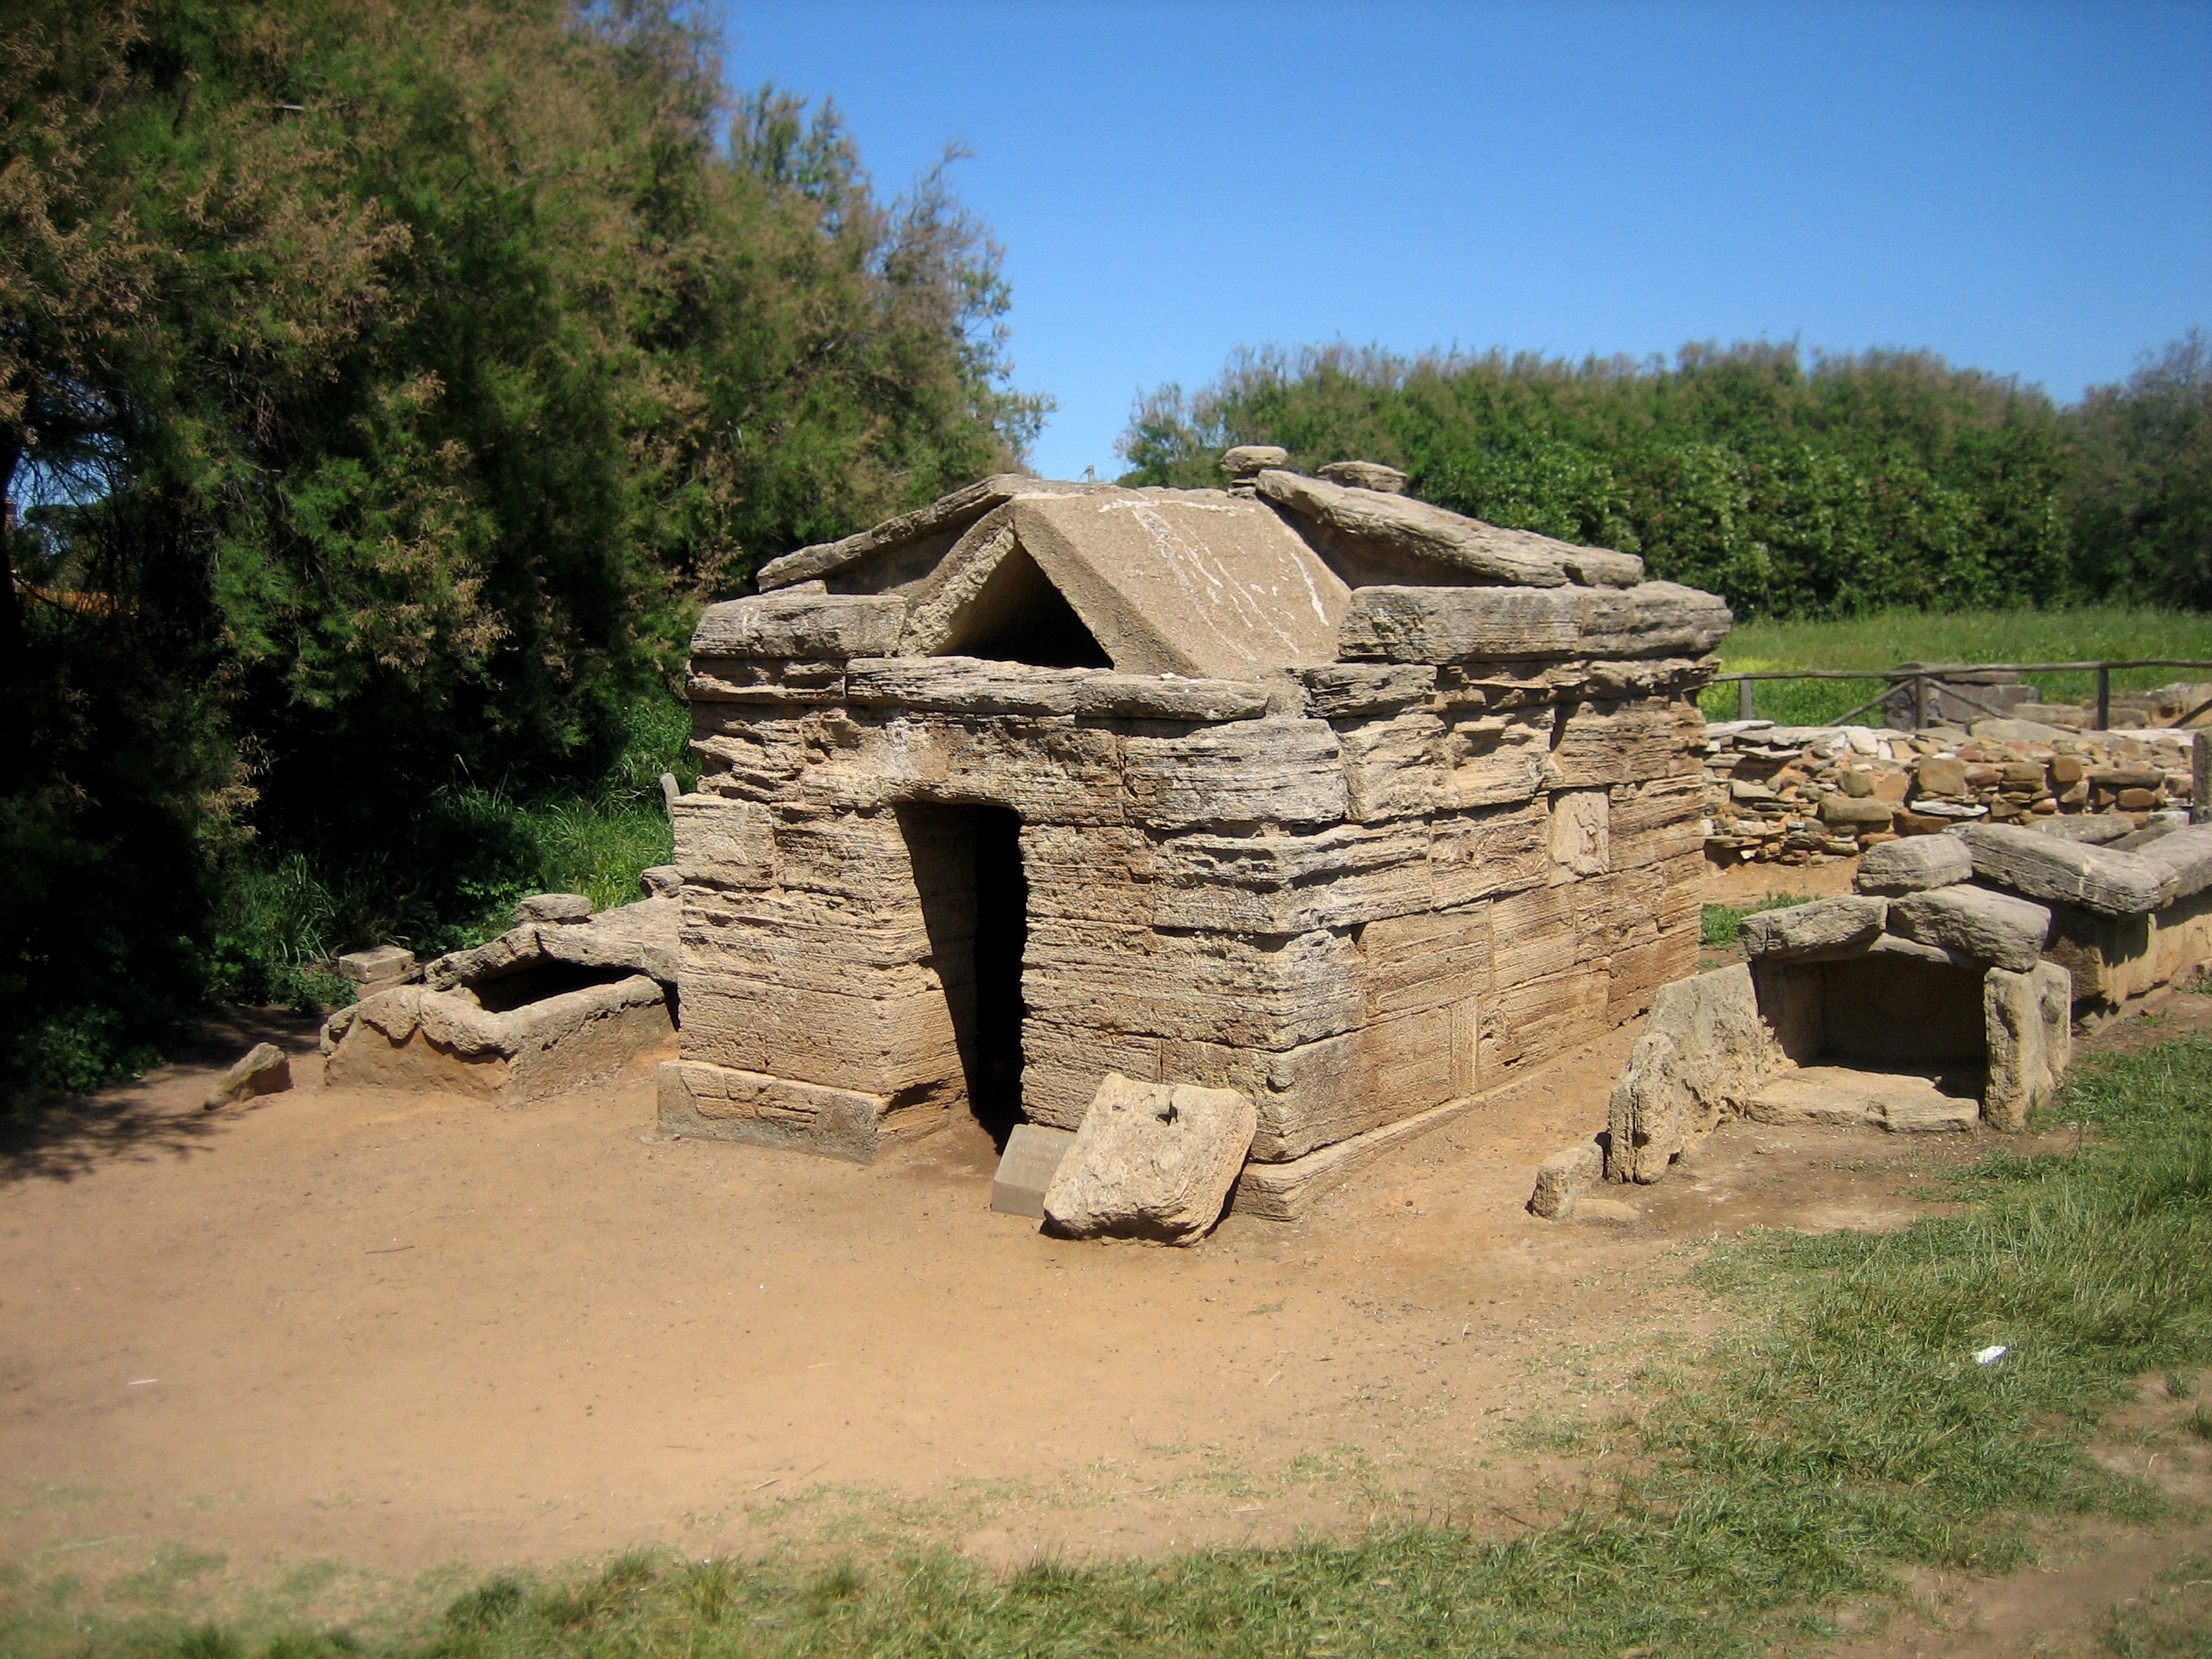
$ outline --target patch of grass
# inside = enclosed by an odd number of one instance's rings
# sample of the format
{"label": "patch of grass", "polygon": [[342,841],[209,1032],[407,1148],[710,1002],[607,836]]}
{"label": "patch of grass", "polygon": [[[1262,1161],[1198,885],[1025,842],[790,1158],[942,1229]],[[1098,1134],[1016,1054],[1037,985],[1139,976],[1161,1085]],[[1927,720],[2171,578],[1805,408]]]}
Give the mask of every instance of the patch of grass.
{"label": "patch of grass", "polygon": [[1739,925],[1747,915],[1782,908],[1789,908],[1811,902],[1808,896],[1773,893],[1748,905],[1739,907],[1709,903],[1701,907],[1700,944],[1708,946],[1726,946],[1737,943]]}
{"label": "patch of grass", "polygon": [[[1902,662],[2053,661],[2178,657],[2212,660],[2212,615],[2147,607],[2096,605],[2049,611],[2025,611],[1934,612],[1899,610],[1831,622],[1753,621],[1735,628],[1723,645],[1723,672],[1773,668],[1886,669]],[[1756,714],[1784,724],[1824,724],[1880,690],[1879,678],[1863,681],[1756,683]],[[2046,702],[2079,702],[2094,692],[2094,675],[2079,673],[2030,676]],[[2177,680],[2212,679],[2212,671],[2156,669],[2116,672],[2114,691],[2146,690]],[[1732,684],[1709,689],[1700,701],[1709,719],[1736,717],[1736,686]],[[1854,716],[1856,723],[1881,725],[1877,712]]]}
{"label": "patch of grass", "polygon": [[2212,1659],[2212,1555],[2198,1553],[2184,1558],[2160,1577],[2146,1595],[2115,1609],[2103,1632],[2103,1647],[2119,1659]]}
{"label": "patch of grass", "polygon": [[[563,1659],[601,1655],[772,1656],[1342,1656],[1654,1653],[1718,1659],[1805,1645],[1836,1634],[1823,1609],[1895,1595],[1894,1570],[1907,1564],[1991,1573],[2029,1561],[2036,1525],[2083,1512],[2148,1519],[2165,1504],[2153,1487],[2106,1471],[2081,1452],[2100,1415],[2143,1374],[2192,1369],[2212,1360],[2212,1042],[2192,1037],[2087,1066],[2058,1109],[2083,1130],[2065,1154],[1993,1156],[1961,1183],[1968,1210],[1888,1235],[1750,1235],[1713,1253],[1699,1278],[1745,1310],[1747,1326],[1617,1425],[1618,1454],[1594,1453],[1579,1508],[1534,1511],[1529,1530],[1510,1540],[1439,1525],[1380,1528],[1354,1539],[1085,1566],[1048,1563],[1004,1580],[941,1549],[820,1565],[778,1556],[750,1561],[630,1555],[594,1573],[496,1578],[455,1599],[434,1625],[398,1633],[377,1650],[427,1659]],[[216,1652],[277,1659],[275,1640],[230,1627],[175,1626],[166,1646],[100,1644],[82,1609],[64,1627],[30,1595],[0,1589],[0,1650],[30,1659],[79,1651]],[[2123,1613],[2107,1640],[2118,1654],[2193,1655],[2199,1585],[2184,1577],[2166,1599]],[[2009,1351],[1991,1365],[1972,1357],[1994,1343]]]}

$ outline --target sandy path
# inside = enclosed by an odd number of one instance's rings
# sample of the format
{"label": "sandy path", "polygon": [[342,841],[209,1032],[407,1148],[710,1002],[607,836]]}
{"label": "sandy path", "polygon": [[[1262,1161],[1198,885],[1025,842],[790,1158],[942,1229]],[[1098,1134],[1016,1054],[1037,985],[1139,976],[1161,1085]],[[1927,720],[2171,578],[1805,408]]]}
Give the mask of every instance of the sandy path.
{"label": "sandy path", "polygon": [[[0,1199],[0,1559],[100,1575],[172,1539],[222,1552],[241,1576],[327,1557],[383,1571],[562,1558],[658,1541],[703,1553],[752,1548],[823,1520],[933,1534],[996,1562],[1272,1539],[1416,1513],[1515,1527],[1578,1478],[1516,1435],[1530,1413],[1602,1414],[1633,1389],[1636,1368],[1696,1341],[1714,1310],[1680,1283],[1686,1240],[1749,1224],[1885,1227],[1921,1212],[1930,1164],[1978,1154],[1979,1139],[1730,1127],[1668,1182],[1636,1192],[1633,1224],[1540,1223],[1522,1209],[1539,1158],[1597,1125],[1629,1031],[1527,1083],[1515,1097],[1400,1152],[1297,1226],[1232,1218],[1196,1250],[1060,1243],[988,1208],[991,1149],[979,1132],[948,1130],[865,1168],[656,1134],[649,1073],[527,1109],[321,1088],[307,1033],[291,1030],[302,1086],[230,1113],[198,1114],[207,1067],[179,1065],[95,1103],[55,1135],[14,1148]],[[212,1060],[252,1033],[221,1032]]]}

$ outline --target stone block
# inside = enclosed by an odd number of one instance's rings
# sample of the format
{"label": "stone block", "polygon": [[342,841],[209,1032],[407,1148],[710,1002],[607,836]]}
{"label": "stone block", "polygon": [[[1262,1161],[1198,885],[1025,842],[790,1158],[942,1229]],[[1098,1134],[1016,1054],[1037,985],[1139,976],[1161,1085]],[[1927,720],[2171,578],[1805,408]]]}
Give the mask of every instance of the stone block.
{"label": "stone block", "polygon": [[1123,777],[1131,810],[1148,823],[1162,827],[1230,823],[1329,823],[1346,817],[1348,802],[1338,736],[1324,721],[1269,718],[1235,723],[1177,738],[1128,737],[1123,744]]}
{"label": "stone block", "polygon": [[1823,798],[1820,806],[1820,818],[1829,825],[1858,830],[1873,827],[1888,828],[1894,816],[1893,804],[1873,797],[1856,798],[1838,793]]}
{"label": "stone block", "polygon": [[957,656],[858,659],[847,665],[846,698],[852,704],[894,706],[924,711],[971,714],[1062,714],[1207,723],[1258,718],[1267,712],[1268,696],[1266,687],[1248,682],[1122,673],[1092,668],[1050,668]]}
{"label": "stone block", "polygon": [[1555,867],[1554,879],[1567,880],[1607,873],[1612,869],[1609,799],[1602,788],[1566,791],[1553,796],[1549,845],[1549,854]]}
{"label": "stone block", "polygon": [[1888,927],[1905,938],[1950,951],[2019,974],[2034,968],[2051,927],[2051,909],[2015,895],[1975,885],[1959,884],[1911,894],[1889,903]]}
{"label": "stone block", "polygon": [[690,702],[764,706],[825,704],[842,701],[846,690],[843,666],[838,662],[734,658],[699,658],[693,660],[684,694]]}
{"label": "stone block", "polygon": [[2071,1060],[2072,978],[2064,966],[2040,962],[2027,973],[1993,968],[1985,975],[1984,989],[1988,1051],[1988,1080],[1982,1114],[1992,1127],[2010,1132],[2024,1130],[2031,1112],[2057,1088]]}
{"label": "stone block", "polygon": [[659,1073],[658,1118],[662,1131],[690,1138],[728,1140],[811,1153],[858,1164],[872,1163],[883,1139],[880,1126],[890,1102],[883,1096],[805,1084],[776,1076],[686,1060],[664,1063]]}
{"label": "stone block", "polygon": [[1332,720],[1379,714],[1390,714],[1434,697],[1437,672],[1432,665],[1419,664],[1377,664],[1336,662],[1291,669],[1292,678],[1305,689],[1305,713],[1310,716]]}
{"label": "stone block", "polygon": [[519,925],[546,924],[562,925],[588,921],[594,911],[591,900],[586,896],[570,893],[544,893],[525,897],[515,904],[514,913]]}
{"label": "stone block", "polygon": [[1346,784],[1347,817],[1357,823],[1417,815],[1434,810],[1443,780],[1442,744],[1446,725],[1436,714],[1413,711],[1387,718],[1335,722]]}
{"label": "stone block", "polygon": [[256,1097],[289,1090],[294,1085],[288,1058],[272,1043],[258,1043],[229,1067],[212,1085],[203,1101],[203,1109],[210,1111]]}
{"label": "stone block", "polygon": [[1869,942],[1882,932],[1888,903],[1881,897],[1844,896],[1753,914],[1743,918],[1738,928],[1747,957],[1754,960],[1780,959],[1838,950]]}
{"label": "stone block", "polygon": [[1370,586],[1354,589],[1340,629],[1337,654],[1346,659],[1446,664],[1490,659],[1585,656],[1613,659],[1674,656],[1711,651],[1726,634],[1733,617],[1717,596],[1667,582],[1647,582],[1628,588],[1504,586],[1468,587]]}
{"label": "stone block", "polygon": [[2067,842],[2034,831],[2007,825],[1974,824],[1961,832],[1979,879],[2038,899],[2113,915],[2148,912],[2160,902],[2160,877],[2142,856]]}
{"label": "stone block", "polygon": [[2135,855],[2158,881],[2160,907],[2172,906],[2212,886],[2212,825],[2176,829],[2136,850]]}
{"label": "stone block", "polygon": [[1762,1015],[1749,964],[1736,964],[1662,987],[1611,1096],[1607,1175],[1613,1182],[1656,1182],[1686,1146],[1711,1128],[1754,1085],[1785,1060]]}
{"label": "stone block", "polygon": [[1504,530],[1402,495],[1342,485],[1276,469],[1258,473],[1258,494],[1303,520],[1326,550],[1356,559],[1365,553],[1368,562],[1407,561],[1446,567],[1487,581],[1544,587],[1559,587],[1569,580],[1560,556],[1566,544],[1531,532]]}
{"label": "stone block", "polygon": [[1437,786],[1437,805],[1440,809],[1462,811],[1487,806],[1516,805],[1531,800],[1542,785],[1554,721],[1551,708],[1541,707],[1492,714],[1457,714],[1449,720],[1439,740],[1438,752],[1443,771]]}
{"label": "stone block", "polygon": [[1527,1206],[1530,1212],[1542,1218],[1562,1219],[1571,1216],[1583,1191],[1603,1178],[1603,1153],[1595,1140],[1585,1140],[1549,1156],[1538,1167],[1534,1189]]}
{"label": "stone block", "polygon": [[994,1172],[990,1207],[994,1212],[1041,1219],[1044,1217],[1044,1197],[1053,1178],[1076,1138],[1074,1132],[1029,1123],[1013,1126]]}
{"label": "stone block", "polygon": [[1937,796],[1954,796],[1964,793],[1967,787],[1966,763],[1950,756],[1931,756],[1922,758],[1914,768],[1917,793]]}
{"label": "stone block", "polygon": [[1861,855],[1853,885],[1861,893],[1894,896],[1966,882],[1973,874],[1972,860],[1963,841],[1955,836],[1940,836],[1896,841],[1870,848]]}
{"label": "stone block", "polygon": [[1066,1238],[1127,1237],[1180,1245],[1196,1243],[1218,1219],[1257,1127],[1254,1103],[1237,1091],[1162,1083],[1141,1083],[1110,1072],[1102,1082],[1044,1195],[1047,1229]]}
{"label": "stone block", "polygon": [[828,593],[784,591],[709,605],[701,616],[691,641],[692,654],[699,658],[789,659],[834,661],[886,655],[895,648],[905,613],[905,602],[896,596]]}
{"label": "stone block", "polygon": [[405,981],[414,973],[417,962],[412,951],[395,945],[386,945],[342,955],[335,960],[341,975],[356,984],[382,988]]}

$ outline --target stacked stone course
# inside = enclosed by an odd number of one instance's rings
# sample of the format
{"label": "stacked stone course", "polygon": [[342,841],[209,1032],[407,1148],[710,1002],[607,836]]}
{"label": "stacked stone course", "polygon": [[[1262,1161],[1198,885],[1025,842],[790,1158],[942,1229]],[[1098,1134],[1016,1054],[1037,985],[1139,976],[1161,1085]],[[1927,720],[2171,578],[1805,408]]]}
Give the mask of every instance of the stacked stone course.
{"label": "stacked stone course", "polygon": [[1261,457],[1226,492],[1147,490],[995,478],[871,532],[771,564],[762,596],[712,607],[696,635],[690,682],[700,783],[673,804],[684,897],[681,1058],[663,1069],[662,1118],[672,1129],[867,1160],[885,1138],[981,1103],[994,1040],[990,951],[1018,867],[1018,1115],[1074,1129],[1107,1075],[1238,1091],[1258,1121],[1238,1203],[1273,1214],[1393,1126],[1468,1100],[1638,1013],[1693,963],[1700,899],[1703,722],[1694,702],[1729,617],[1713,596],[1642,579],[1637,560],[1484,526],[1401,496],[1380,467],[1304,479]]}
{"label": "stacked stone course", "polygon": [[1705,747],[1704,835],[1708,854],[1717,863],[1815,864],[1854,855],[1899,836],[1931,835],[1971,822],[2023,824],[2081,815],[2128,814],[2137,829],[2160,818],[2185,819],[2191,796],[2191,732],[2174,730],[2069,732],[2025,720],[1978,721],[1970,731],[1940,726],[1911,732],[1860,726],[1790,727],[1759,720],[1709,724]]}

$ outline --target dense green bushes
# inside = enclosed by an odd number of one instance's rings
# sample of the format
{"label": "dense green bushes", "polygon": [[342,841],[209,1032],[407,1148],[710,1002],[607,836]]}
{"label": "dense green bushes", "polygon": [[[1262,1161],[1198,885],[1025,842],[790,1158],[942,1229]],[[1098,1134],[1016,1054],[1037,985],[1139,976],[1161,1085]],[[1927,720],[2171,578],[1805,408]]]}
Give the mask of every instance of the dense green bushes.
{"label": "dense green bushes", "polygon": [[[276,992],[309,938],[343,946],[386,931],[432,946],[546,869],[532,803],[604,797],[645,702],[665,710],[691,614],[769,556],[910,506],[1017,459],[1042,408],[1006,387],[996,251],[933,177],[895,203],[877,196],[836,121],[769,88],[729,106],[708,40],[654,0],[568,7],[561,0],[0,0],[0,471],[22,514],[3,541],[14,581],[0,590],[0,1068],[21,1072],[40,1032],[101,1008],[114,1054],[207,992]],[[269,939],[270,890],[338,894],[328,927]]]}
{"label": "dense green bushes", "polygon": [[1520,356],[1401,357],[1340,348],[1241,355],[1216,384],[1192,396],[1170,385],[1142,401],[1121,443],[1134,483],[1218,483],[1218,453],[1231,443],[1279,442],[1303,468],[1353,455],[1403,466],[1419,496],[1491,521],[1644,554],[1655,574],[1722,592],[1743,617],[1837,617],[1887,606],[1960,608],[2050,604],[2083,595],[2212,605],[2212,355],[2193,333],[2125,386],[2099,390],[2075,410],[2060,410],[2039,392],[1918,352],[1803,360],[1795,346],[1688,347],[1672,365],[1616,359],[1574,363]]}

